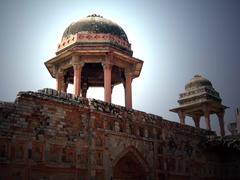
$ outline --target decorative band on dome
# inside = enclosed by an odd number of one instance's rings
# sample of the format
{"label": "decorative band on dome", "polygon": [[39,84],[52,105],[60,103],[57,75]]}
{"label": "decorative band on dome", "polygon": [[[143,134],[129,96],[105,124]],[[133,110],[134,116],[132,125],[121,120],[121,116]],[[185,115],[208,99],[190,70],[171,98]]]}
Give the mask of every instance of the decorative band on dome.
{"label": "decorative band on dome", "polygon": [[90,33],[92,34],[86,33],[78,33],[74,35],[70,35],[69,38],[62,40],[62,42],[58,44],[58,51],[59,51],[70,46],[75,43],[108,43],[119,46],[125,49],[131,50],[131,44],[123,40],[116,36],[114,36],[110,34],[102,34]]}

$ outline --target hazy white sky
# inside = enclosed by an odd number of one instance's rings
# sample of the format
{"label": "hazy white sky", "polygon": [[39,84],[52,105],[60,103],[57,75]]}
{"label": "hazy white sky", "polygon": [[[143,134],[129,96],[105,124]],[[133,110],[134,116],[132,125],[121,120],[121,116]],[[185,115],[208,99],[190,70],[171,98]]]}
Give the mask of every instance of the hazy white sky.
{"label": "hazy white sky", "polygon": [[[43,0],[39,1],[25,0],[1,0],[0,5],[0,50],[1,54],[0,61],[0,99],[6,101],[13,101],[19,91],[38,90],[46,87],[55,88],[55,81],[51,77],[44,65],[44,61],[54,57],[57,46],[65,29],[70,23],[90,14],[96,13],[119,24],[127,34],[135,57],[144,60],[144,65],[140,77],[133,82],[133,108],[162,116],[173,121],[178,121],[178,117],[167,110],[176,106],[179,93],[184,91],[185,84],[196,74],[200,74],[212,81],[214,88],[219,91],[225,105],[230,107],[226,113],[226,124],[234,119],[234,111],[240,104],[240,87],[239,78],[240,56],[240,1],[236,0],[148,0],[121,0],[117,1],[101,0]],[[123,90],[121,86],[114,88],[113,102],[117,104],[123,104]],[[103,98],[102,90],[95,90],[91,89],[87,97]],[[215,129],[218,125],[217,121],[213,118],[212,125]]]}

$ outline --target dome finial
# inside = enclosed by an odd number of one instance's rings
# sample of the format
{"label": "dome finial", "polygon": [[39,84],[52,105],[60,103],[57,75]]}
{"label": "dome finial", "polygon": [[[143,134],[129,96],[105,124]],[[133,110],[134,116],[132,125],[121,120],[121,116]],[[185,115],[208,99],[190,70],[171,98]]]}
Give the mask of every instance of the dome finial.
{"label": "dome finial", "polygon": [[197,74],[195,75],[193,76],[195,77],[203,77],[201,75]]}
{"label": "dome finial", "polygon": [[103,16],[95,14],[91,14],[91,15],[86,16],[89,17],[96,17],[103,18]]}

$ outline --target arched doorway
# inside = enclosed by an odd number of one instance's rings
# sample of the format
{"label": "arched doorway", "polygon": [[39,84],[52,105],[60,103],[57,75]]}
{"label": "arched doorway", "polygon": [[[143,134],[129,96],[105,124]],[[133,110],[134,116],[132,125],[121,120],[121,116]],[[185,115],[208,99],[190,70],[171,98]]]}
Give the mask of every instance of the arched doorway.
{"label": "arched doorway", "polygon": [[138,158],[134,153],[130,152],[128,152],[122,157],[118,160],[114,167],[113,172],[113,180],[145,180],[146,178],[146,170],[142,163],[140,162]]}

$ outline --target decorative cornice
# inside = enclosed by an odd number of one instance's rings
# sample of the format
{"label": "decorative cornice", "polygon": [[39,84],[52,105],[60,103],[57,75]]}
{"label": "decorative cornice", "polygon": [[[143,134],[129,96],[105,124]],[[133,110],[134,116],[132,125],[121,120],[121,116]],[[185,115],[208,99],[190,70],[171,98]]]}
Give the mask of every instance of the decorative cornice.
{"label": "decorative cornice", "polygon": [[58,45],[58,47],[57,52],[62,50],[76,43],[107,43],[114,44],[127,49],[130,50],[131,50],[131,44],[123,40],[116,36],[110,34],[106,34],[100,33],[102,34],[92,33],[78,33],[74,35],[71,35],[68,39],[63,39]]}

